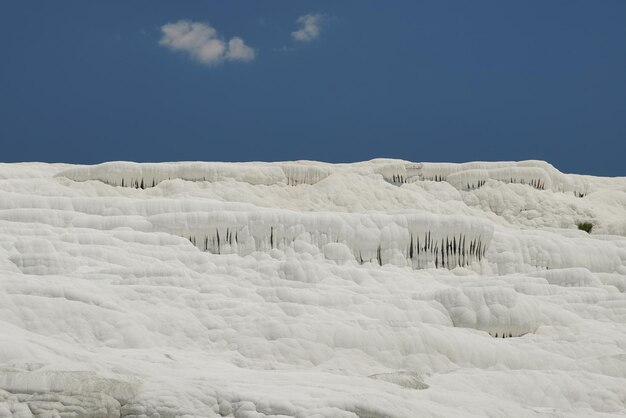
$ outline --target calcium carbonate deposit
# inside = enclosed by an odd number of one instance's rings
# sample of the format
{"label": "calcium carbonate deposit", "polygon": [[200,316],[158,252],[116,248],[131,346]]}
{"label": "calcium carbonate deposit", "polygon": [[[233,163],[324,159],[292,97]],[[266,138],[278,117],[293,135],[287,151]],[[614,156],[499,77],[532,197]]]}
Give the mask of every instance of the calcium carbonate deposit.
{"label": "calcium carbonate deposit", "polygon": [[542,161],[449,164],[380,159],[356,164],[332,164],[304,161],[277,163],[149,163],[111,162],[93,166],[29,163],[0,165],[0,417],[320,417],[339,418],[464,417],[626,417],[626,178],[604,178],[567,174]]}

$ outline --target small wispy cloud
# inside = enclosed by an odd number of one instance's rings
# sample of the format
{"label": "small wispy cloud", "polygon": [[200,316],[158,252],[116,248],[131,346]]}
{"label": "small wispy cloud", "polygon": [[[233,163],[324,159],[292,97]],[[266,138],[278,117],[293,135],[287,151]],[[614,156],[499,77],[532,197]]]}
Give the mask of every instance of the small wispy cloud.
{"label": "small wispy cloud", "polygon": [[319,38],[321,31],[326,19],[325,15],[321,14],[308,14],[300,16],[296,21],[299,25],[299,29],[291,33],[293,39],[300,42],[309,42]]}
{"label": "small wispy cloud", "polygon": [[275,48],[273,48],[273,51],[278,52],[284,53],[293,52],[297,51],[297,48],[291,47],[289,47],[285,45],[281,46],[283,47]]}
{"label": "small wispy cloud", "polygon": [[159,44],[173,51],[177,51],[185,53],[203,64],[212,66],[217,65],[225,61],[250,61],[254,59],[256,54],[254,49],[246,45],[243,39],[239,37],[233,37],[226,42],[223,38],[219,37],[216,29],[206,23],[194,22],[187,20],[179,20],[179,21],[161,26],[162,37]]}

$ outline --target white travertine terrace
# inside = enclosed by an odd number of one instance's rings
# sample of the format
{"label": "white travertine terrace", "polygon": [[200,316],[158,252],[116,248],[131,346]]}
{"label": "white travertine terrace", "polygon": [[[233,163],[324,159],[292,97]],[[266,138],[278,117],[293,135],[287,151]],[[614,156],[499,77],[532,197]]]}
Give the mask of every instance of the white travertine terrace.
{"label": "white travertine terrace", "polygon": [[212,208],[197,212],[167,213],[148,217],[154,229],[186,237],[200,249],[217,254],[232,254],[246,255],[258,251],[268,251],[274,248],[283,250],[301,238],[321,249],[328,243],[341,243],[347,246],[358,263],[375,262],[380,265],[389,263],[412,266],[416,268],[465,266],[483,258],[493,234],[493,227],[489,222],[465,216],[439,215],[419,213],[387,215],[383,214],[359,214],[316,212],[297,212],[272,209],[259,209],[249,212],[226,206],[217,210]]}
{"label": "white travertine terrace", "polygon": [[459,189],[473,189],[479,187],[489,179],[508,183],[515,183],[528,184],[538,189],[548,189],[556,191],[571,192],[581,197],[588,193],[590,187],[584,176],[565,175],[557,170],[551,165],[543,161],[530,160],[518,162],[472,162],[459,164],[455,163],[422,163],[417,170],[421,179],[439,181],[447,181]]}
{"label": "white travertine terrace", "polygon": [[[626,414],[626,179],[565,174],[543,161],[448,163],[427,163],[380,159],[352,164],[330,164],[310,161],[235,163],[187,162],[165,163],[110,162],[92,166],[34,163],[0,164],[0,417],[326,417],[331,418],[396,417],[618,417]],[[591,235],[576,228],[581,221],[593,224]]]}
{"label": "white travertine terrace", "polygon": [[70,168],[57,174],[77,181],[98,180],[111,185],[141,188],[153,187],[164,180],[179,179],[190,181],[206,181],[213,182],[229,180],[244,182],[255,185],[269,185],[283,183],[291,185],[306,184],[313,184],[331,174],[327,166],[297,163],[221,163],[217,162],[163,163],[108,162],[92,166],[79,166]]}
{"label": "white travertine terrace", "polygon": [[190,181],[206,181],[213,182],[229,180],[244,182],[255,185],[268,185],[285,183],[289,185],[308,184],[315,184],[332,173],[349,171],[361,173],[367,172],[380,174],[388,181],[394,183],[404,183],[412,179],[439,181],[447,181],[459,190],[473,189],[482,186],[488,179],[509,183],[528,184],[538,189],[572,192],[581,197],[587,194],[591,187],[586,176],[565,175],[544,161],[445,163],[412,163],[381,159],[370,162],[369,166],[363,163],[334,165],[330,164],[306,161],[278,163],[231,163],[209,162],[144,163],[122,162],[109,162],[91,166],[75,166],[56,174],[77,181],[98,180],[111,185],[148,189],[165,180],[179,179]]}

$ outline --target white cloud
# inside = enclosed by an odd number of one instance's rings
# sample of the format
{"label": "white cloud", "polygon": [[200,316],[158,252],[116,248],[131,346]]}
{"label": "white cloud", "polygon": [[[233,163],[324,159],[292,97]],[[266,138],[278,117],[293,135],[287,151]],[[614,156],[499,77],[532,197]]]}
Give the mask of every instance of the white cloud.
{"label": "white cloud", "polygon": [[255,57],[255,51],[244,43],[243,39],[239,37],[234,37],[229,40],[228,45],[228,49],[226,54],[226,58],[231,60],[252,61]]}
{"label": "white cloud", "polygon": [[162,26],[161,29],[163,35],[159,44],[172,50],[184,52],[204,64],[209,65],[217,65],[224,61],[252,61],[255,57],[255,50],[245,44],[242,38],[238,37],[233,37],[227,42],[218,36],[217,31],[207,23],[193,22],[186,20],[180,20],[174,23],[168,23]]}
{"label": "white cloud", "polygon": [[308,14],[301,16],[297,19],[297,23],[301,26],[297,31],[292,32],[292,36],[294,40],[302,42],[309,42],[318,38],[321,32],[322,26],[325,20],[325,16],[321,14]]}

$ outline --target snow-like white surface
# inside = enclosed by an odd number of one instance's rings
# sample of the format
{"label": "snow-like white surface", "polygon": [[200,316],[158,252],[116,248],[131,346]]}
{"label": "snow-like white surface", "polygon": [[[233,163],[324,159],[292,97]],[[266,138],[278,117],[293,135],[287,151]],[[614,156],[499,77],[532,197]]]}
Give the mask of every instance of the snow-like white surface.
{"label": "snow-like white surface", "polygon": [[[95,166],[27,163],[0,165],[0,417],[63,416],[118,417],[228,416],[233,417],[575,417],[626,416],[626,178],[603,178],[564,174],[541,161],[450,164],[382,160],[336,165],[314,162],[258,163],[107,163]],[[592,235],[576,229],[577,222],[592,222]]]}

